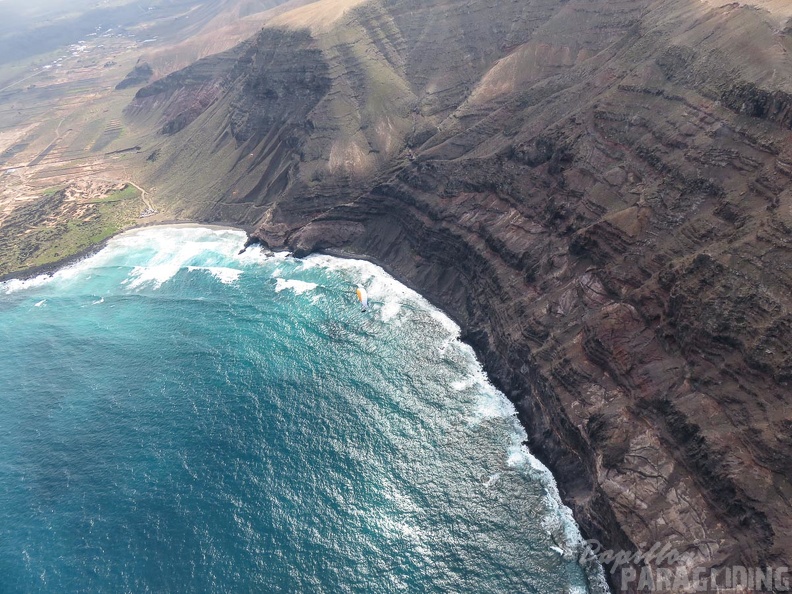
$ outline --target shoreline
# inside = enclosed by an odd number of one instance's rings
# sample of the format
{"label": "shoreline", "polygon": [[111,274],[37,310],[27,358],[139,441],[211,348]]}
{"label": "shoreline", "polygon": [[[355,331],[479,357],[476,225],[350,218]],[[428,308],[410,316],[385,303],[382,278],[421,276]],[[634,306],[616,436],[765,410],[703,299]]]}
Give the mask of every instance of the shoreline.
{"label": "shoreline", "polygon": [[94,255],[103,249],[110,240],[122,234],[144,228],[161,226],[198,227],[221,229],[234,229],[243,231],[250,237],[250,230],[231,223],[205,223],[193,220],[174,220],[176,219],[139,224],[123,229],[75,253],[55,261],[0,275],[0,283],[12,280],[26,280],[40,276],[51,276],[57,271]]}
{"label": "shoreline", "polygon": [[[508,386],[502,384],[495,373],[488,368],[486,354],[470,333],[466,332],[462,321],[447,308],[433,298],[431,292],[423,291],[413,282],[393,267],[367,254],[347,251],[336,248],[325,248],[310,251],[293,257],[302,259],[312,255],[325,255],[346,260],[360,260],[376,265],[398,282],[419,295],[449,318],[460,329],[457,339],[471,348],[488,382],[505,396],[515,409],[516,417],[526,434],[522,444],[547,470],[556,484],[561,504],[568,508],[583,541],[593,536],[583,521],[579,518],[574,505],[566,497],[561,475],[553,469],[553,465],[532,447],[528,436],[530,429],[517,402],[509,397]],[[121,234],[150,227],[176,227],[191,228],[230,229],[243,231],[248,236],[242,247],[243,251],[252,246],[258,245],[270,252],[294,254],[289,248],[274,250],[254,236],[250,230],[235,224],[207,223],[196,221],[174,220],[148,223],[131,227],[114,234],[78,253],[53,263],[28,269],[0,277],[0,282],[15,279],[24,280],[45,274],[50,275],[61,269],[95,254],[105,247],[110,240]],[[609,576],[604,567],[600,565],[606,583],[609,583]],[[589,569],[584,569],[588,579],[593,577]]]}
{"label": "shoreline", "polygon": [[[579,557],[580,545],[584,538],[580,526],[560,497],[556,478],[545,465],[539,466],[534,456],[523,447],[525,435],[523,424],[517,422],[517,411],[505,395],[497,389],[470,345],[464,344],[465,357],[453,366],[454,374],[443,383],[449,392],[449,405],[458,402],[451,389],[458,391],[468,389],[464,387],[456,387],[452,380],[461,379],[467,386],[469,378],[476,378],[469,385],[476,384],[477,393],[479,382],[488,386],[479,396],[488,399],[492,398],[499,404],[494,412],[490,406],[485,407],[483,412],[475,406],[464,407],[463,412],[472,414],[476,421],[464,416],[470,423],[488,423],[490,418],[506,419],[503,423],[510,439],[498,440],[498,453],[503,445],[505,459],[498,458],[502,467],[486,466],[492,474],[467,477],[476,484],[483,483],[486,488],[500,479],[500,472],[512,472],[508,468],[516,466],[523,468],[519,473],[531,476],[528,482],[542,484],[543,512],[552,518],[552,542],[556,545],[553,549],[566,562]],[[450,340],[457,344],[456,348],[461,348],[460,329],[457,323],[449,324],[451,318],[446,312],[409,285],[399,286],[401,282],[387,271],[370,256],[341,251],[333,253],[318,251],[300,258],[287,258],[298,271],[302,266],[301,261],[319,256],[318,266],[334,275],[341,271],[354,271],[354,275],[362,274],[359,281],[378,288],[377,295],[386,302],[393,298],[412,312],[418,309],[426,313],[431,313],[434,319],[445,318],[442,329],[438,329],[442,339],[438,344],[445,341],[445,333],[449,332]],[[237,232],[235,227],[194,223],[178,223],[134,228],[124,232],[130,233],[108,249],[115,253],[117,249],[142,249],[147,251],[148,246],[157,246],[166,257],[177,254],[180,241],[176,238],[183,235],[192,237],[193,233],[174,231],[178,229],[196,229],[195,235],[210,238],[206,241],[214,241],[213,237],[220,237],[226,249],[221,250],[225,254],[235,253],[247,236]],[[577,560],[583,581],[578,583],[589,587],[589,592],[603,594],[608,591],[603,578],[597,573],[602,571],[601,566],[593,567]],[[253,244],[253,260],[243,259],[251,264],[251,274],[269,274],[268,266],[278,266],[287,251],[283,250],[277,258],[266,258],[266,262],[260,262],[258,254],[266,252],[266,246]],[[530,526],[535,514],[531,509],[517,527],[523,536],[527,534],[521,526]],[[88,267],[98,265],[97,260],[107,261],[100,255],[97,259],[86,263]],[[173,258],[175,262],[181,262],[179,267],[183,271],[189,262]],[[389,323],[393,316],[383,317],[379,324]],[[507,509],[507,517],[521,518]],[[162,235],[175,237],[172,241],[162,240]],[[116,269],[116,273],[126,274],[126,269]],[[286,274],[284,278],[302,278]],[[80,267],[83,274],[87,276],[85,267]],[[516,459],[513,450],[521,452]],[[445,351],[447,344],[441,347],[441,353]],[[463,445],[470,441],[464,436]],[[536,474],[536,468],[541,468],[540,474]],[[521,568],[532,567],[523,563]],[[430,332],[427,336],[432,337],[436,333]],[[208,229],[221,230],[213,233]],[[95,250],[103,248],[96,244]],[[223,266],[234,266],[224,262]],[[428,332],[424,326],[421,332]],[[438,360],[435,364],[439,365],[443,362]],[[213,318],[219,313],[215,310]],[[258,300],[254,293],[253,300]],[[362,321],[367,322],[365,316]]]}

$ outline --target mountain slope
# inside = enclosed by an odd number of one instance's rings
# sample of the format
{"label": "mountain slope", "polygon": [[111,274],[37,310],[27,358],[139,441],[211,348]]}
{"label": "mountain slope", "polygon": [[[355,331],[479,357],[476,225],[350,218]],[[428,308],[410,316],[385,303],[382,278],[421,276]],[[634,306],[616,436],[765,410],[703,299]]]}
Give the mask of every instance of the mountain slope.
{"label": "mountain slope", "polygon": [[238,222],[254,230],[254,239],[301,254],[316,250],[338,250],[373,257],[454,315],[495,381],[517,405],[533,451],[554,471],[566,501],[587,534],[614,548],[632,549],[666,541],[688,556],[688,567],[787,565],[792,561],[790,506],[792,339],[790,245],[792,238],[792,33],[785,3],[717,6],[692,0],[547,0],[526,2],[375,0],[334,14],[332,23],[282,14],[281,25],[224,54],[211,57],[142,89],[127,112],[132,126],[160,131],[146,138],[145,174],[185,217]]}

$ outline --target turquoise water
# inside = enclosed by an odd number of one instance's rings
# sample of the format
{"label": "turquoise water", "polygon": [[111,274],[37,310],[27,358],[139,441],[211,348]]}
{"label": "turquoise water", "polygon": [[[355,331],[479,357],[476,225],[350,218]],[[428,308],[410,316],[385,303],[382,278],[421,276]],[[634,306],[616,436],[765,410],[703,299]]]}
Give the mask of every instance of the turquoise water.
{"label": "turquoise water", "polygon": [[[115,237],[101,252],[52,276],[0,285],[0,592],[596,592],[574,555],[580,537],[568,510],[560,504],[552,477],[521,445],[524,435],[509,402],[487,382],[470,348],[457,340],[458,329],[447,317],[370,263],[319,256],[302,261],[252,248],[238,255],[246,236],[237,230],[159,226]],[[362,314],[353,294],[356,282],[367,287],[372,309]]]}

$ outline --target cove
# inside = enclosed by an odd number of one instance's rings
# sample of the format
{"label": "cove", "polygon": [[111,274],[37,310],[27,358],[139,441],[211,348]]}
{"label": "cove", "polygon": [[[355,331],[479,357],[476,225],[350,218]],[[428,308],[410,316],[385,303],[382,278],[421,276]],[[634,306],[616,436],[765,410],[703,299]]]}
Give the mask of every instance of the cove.
{"label": "cove", "polygon": [[[553,477],[522,444],[525,435],[508,400],[490,384],[470,348],[459,340],[459,328],[438,309],[371,263],[316,255],[300,259],[251,247],[239,254],[247,237],[239,230],[189,226],[143,228],[114,237],[101,251],[52,275],[0,283],[0,583],[3,592],[117,591],[224,592],[606,592],[600,570],[577,563],[581,537],[569,510],[561,504]],[[370,310],[362,313],[354,294],[357,283],[368,289]]]}

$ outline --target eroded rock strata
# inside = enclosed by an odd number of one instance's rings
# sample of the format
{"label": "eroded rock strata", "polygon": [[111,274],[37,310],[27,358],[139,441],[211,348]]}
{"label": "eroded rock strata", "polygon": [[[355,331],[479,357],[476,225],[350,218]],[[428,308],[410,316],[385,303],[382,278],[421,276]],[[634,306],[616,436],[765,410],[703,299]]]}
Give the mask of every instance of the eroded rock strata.
{"label": "eroded rock strata", "polygon": [[148,143],[163,156],[146,164],[148,176],[176,198],[174,209],[183,216],[247,224],[254,240],[301,255],[322,250],[369,256],[420,291],[457,320],[495,383],[517,406],[532,451],[551,469],[585,534],[614,549],[648,549],[654,542],[671,543],[693,567],[790,565],[792,561],[792,389],[792,57],[792,33],[777,3],[717,6],[693,0],[587,0],[511,2],[459,0],[379,0],[300,29],[293,18],[234,49],[144,87],[128,110],[130,123],[160,130]]}

